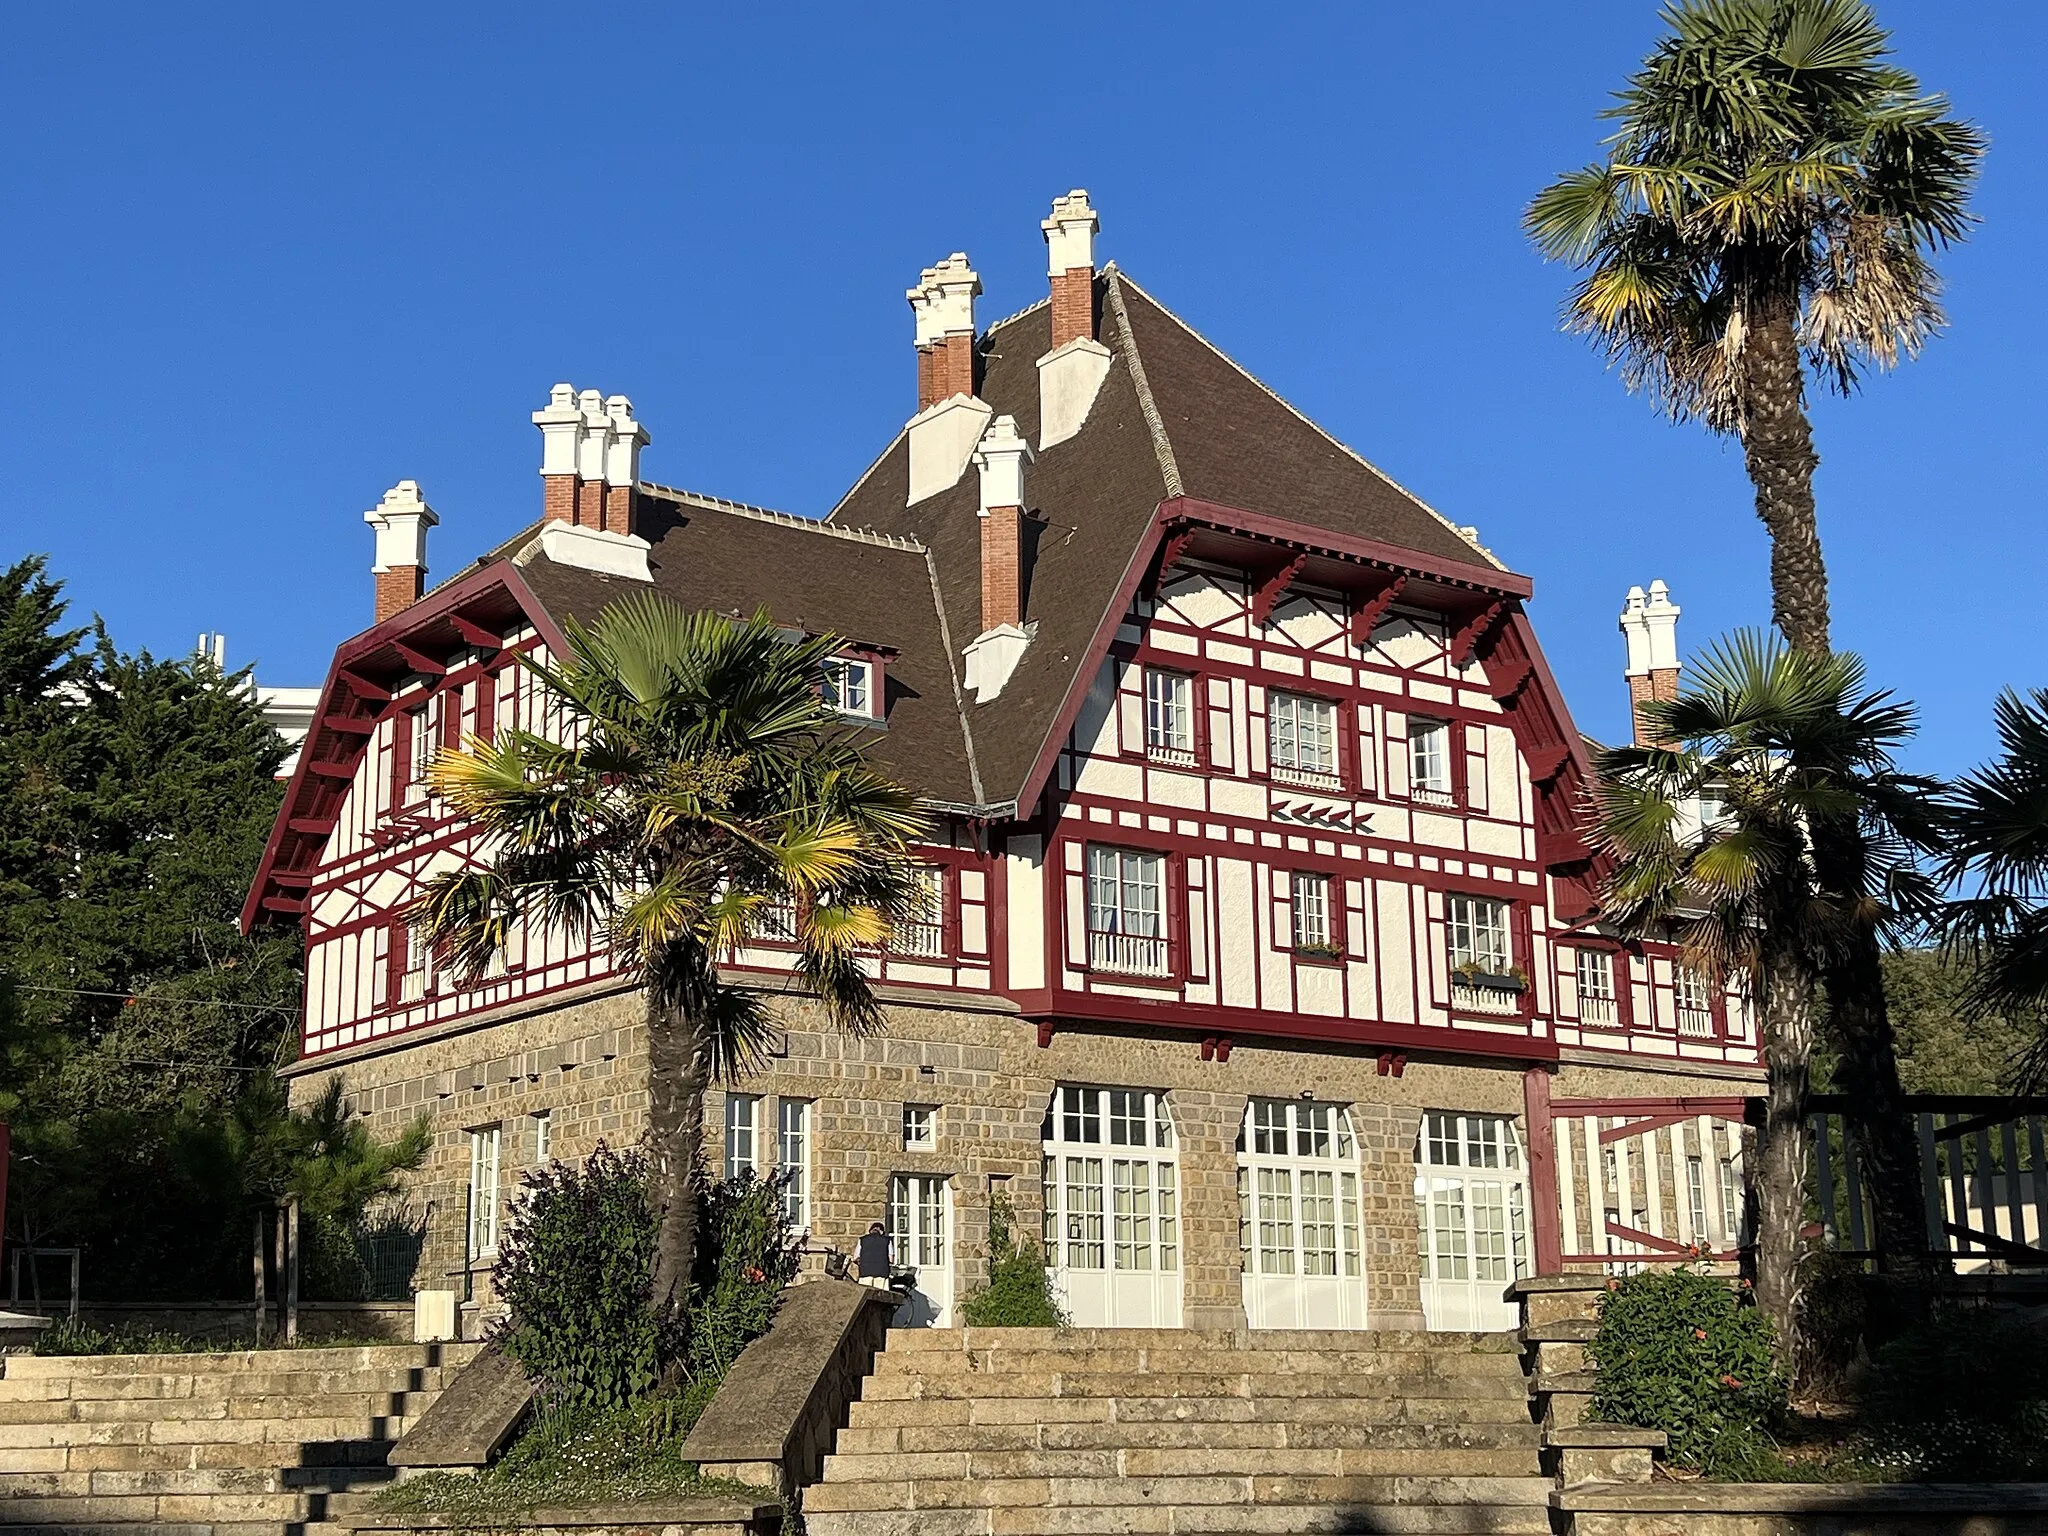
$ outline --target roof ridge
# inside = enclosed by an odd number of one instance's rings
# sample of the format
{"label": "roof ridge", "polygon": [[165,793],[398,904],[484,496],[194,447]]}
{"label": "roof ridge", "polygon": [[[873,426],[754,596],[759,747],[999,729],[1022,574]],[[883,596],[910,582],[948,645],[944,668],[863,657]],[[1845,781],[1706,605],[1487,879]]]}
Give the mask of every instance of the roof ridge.
{"label": "roof ridge", "polygon": [[836,525],[824,520],[788,513],[642,480],[641,489],[708,509],[837,538],[916,553],[926,553],[924,542],[910,536],[890,534],[864,528],[859,529]]}
{"label": "roof ridge", "polygon": [[1166,497],[1171,498],[1183,496],[1185,491],[1172,445],[1151,390],[1120,290],[1125,275],[1111,263],[1104,269],[1109,278],[1105,295],[1119,330],[1120,343],[1162,475]]}
{"label": "roof ridge", "polygon": [[[1152,304],[1236,372],[1326,441],[1421,508],[1498,570],[1507,571],[1509,567],[1478,541],[1475,530],[1458,525],[1303,412],[1127,275],[1112,267],[1120,281],[1127,282]],[[1148,423],[1156,413],[1135,363],[1132,372],[1140,381],[1141,397],[1145,400]],[[1115,303],[1121,321],[1128,329],[1128,322],[1119,297]]]}

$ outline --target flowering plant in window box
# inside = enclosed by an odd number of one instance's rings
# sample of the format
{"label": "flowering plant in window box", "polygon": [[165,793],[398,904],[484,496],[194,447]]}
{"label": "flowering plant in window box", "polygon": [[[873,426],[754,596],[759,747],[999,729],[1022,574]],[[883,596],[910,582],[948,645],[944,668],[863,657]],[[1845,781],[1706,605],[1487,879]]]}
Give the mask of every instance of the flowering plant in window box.
{"label": "flowering plant in window box", "polygon": [[1517,992],[1527,991],[1530,984],[1526,972],[1519,966],[1510,966],[1506,972],[1489,971],[1474,963],[1469,962],[1452,967],[1451,976],[1456,983],[1468,987]]}
{"label": "flowering plant in window box", "polygon": [[1328,942],[1319,943],[1303,942],[1293,946],[1294,953],[1301,958],[1319,961],[1336,962],[1343,960],[1343,950],[1338,944]]}

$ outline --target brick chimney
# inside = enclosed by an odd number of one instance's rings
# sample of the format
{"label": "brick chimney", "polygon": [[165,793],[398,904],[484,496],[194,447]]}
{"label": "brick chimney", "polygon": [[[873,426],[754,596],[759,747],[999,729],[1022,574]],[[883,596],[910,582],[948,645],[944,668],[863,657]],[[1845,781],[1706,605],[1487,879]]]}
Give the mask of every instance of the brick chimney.
{"label": "brick chimney", "polygon": [[1051,297],[1051,349],[1038,362],[1041,400],[1039,445],[1041,452],[1075,435],[1085,423],[1109,367],[1111,352],[1094,337],[1094,237],[1100,223],[1084,189],[1076,189],[1054,200],[1050,216],[1040,223],[1047,246]]}
{"label": "brick chimney", "polygon": [[1682,610],[1672,602],[1665,581],[1652,581],[1647,593],[1639,586],[1630,588],[1619,620],[1627,646],[1626,676],[1630,697],[1634,744],[1641,746],[1665,745],[1644,720],[1643,706],[1649,702],[1674,700],[1678,693],[1680,666],[1676,644],[1676,624]]}
{"label": "brick chimney", "polygon": [[542,435],[543,523],[539,547],[552,561],[631,579],[649,581],[648,542],[637,533],[636,518],[640,450],[652,440],[626,397],[560,383],[551,388],[549,404],[531,416]]}
{"label": "brick chimney", "polygon": [[1024,577],[1023,523],[1026,469],[1034,456],[1010,415],[995,418],[973,452],[980,482],[982,632],[965,648],[966,682],[979,703],[998,697],[1030,642],[1031,633],[1023,618]]}
{"label": "brick chimney", "polygon": [[416,481],[402,480],[384,494],[378,506],[364,513],[365,520],[375,531],[375,556],[373,566],[375,623],[380,624],[417,602],[425,591],[427,530],[438,524],[438,517],[422,498]]}
{"label": "brick chimney", "polygon": [[1051,291],[1052,351],[1075,339],[1095,340],[1093,286],[1095,273],[1093,242],[1100,223],[1084,189],[1075,189],[1068,194],[1054,199],[1051,215],[1040,223],[1048,248]]}
{"label": "brick chimney", "polygon": [[984,631],[1023,624],[1022,528],[1025,472],[1033,454],[1010,415],[995,417],[974,453],[980,481],[982,627]]}
{"label": "brick chimney", "polygon": [[939,264],[923,271],[918,285],[906,292],[914,315],[920,407],[908,426],[908,480],[906,505],[913,505],[958,484],[994,412],[976,396],[974,300],[982,287],[965,254],[956,252]]}

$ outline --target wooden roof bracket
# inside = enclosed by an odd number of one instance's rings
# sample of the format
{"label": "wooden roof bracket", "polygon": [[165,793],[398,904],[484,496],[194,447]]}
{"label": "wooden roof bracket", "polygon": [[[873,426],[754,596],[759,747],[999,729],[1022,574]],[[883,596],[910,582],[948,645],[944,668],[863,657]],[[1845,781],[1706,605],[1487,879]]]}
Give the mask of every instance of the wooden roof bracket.
{"label": "wooden roof bracket", "polygon": [[1407,573],[1397,571],[1374,593],[1353,610],[1350,620],[1350,639],[1353,644],[1361,648],[1369,644],[1373,632],[1394,603],[1405,591],[1409,578]]}

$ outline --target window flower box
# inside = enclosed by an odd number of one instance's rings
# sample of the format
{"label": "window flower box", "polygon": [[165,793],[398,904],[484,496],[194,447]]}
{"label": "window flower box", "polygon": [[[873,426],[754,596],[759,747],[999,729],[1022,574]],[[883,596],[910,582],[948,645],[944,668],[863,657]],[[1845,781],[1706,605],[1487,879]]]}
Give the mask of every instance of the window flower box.
{"label": "window flower box", "polygon": [[1341,947],[1333,943],[1302,943],[1294,946],[1293,951],[1297,958],[1309,961],[1323,963],[1340,963],[1344,957]]}

